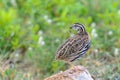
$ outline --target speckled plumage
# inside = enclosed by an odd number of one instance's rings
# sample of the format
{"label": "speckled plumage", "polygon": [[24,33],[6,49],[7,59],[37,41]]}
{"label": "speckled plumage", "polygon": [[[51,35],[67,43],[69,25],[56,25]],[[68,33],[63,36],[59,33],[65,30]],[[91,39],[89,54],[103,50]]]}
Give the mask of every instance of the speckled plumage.
{"label": "speckled plumage", "polygon": [[69,62],[71,62],[79,58],[84,54],[86,53],[90,46],[90,39],[88,34],[85,29],[83,25],[78,23],[76,23],[71,27],[74,29],[78,30],[78,33],[76,34],[72,37],[71,37],[67,40],[61,45],[60,46],[57,50],[56,53],[55,59],[61,60]]}

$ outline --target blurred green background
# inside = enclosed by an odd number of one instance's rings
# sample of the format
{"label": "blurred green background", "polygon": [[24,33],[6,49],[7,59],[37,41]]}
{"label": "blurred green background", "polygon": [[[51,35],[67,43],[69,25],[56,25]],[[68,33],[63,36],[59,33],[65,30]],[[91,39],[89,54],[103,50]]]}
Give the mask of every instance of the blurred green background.
{"label": "blurred green background", "polygon": [[102,80],[120,80],[120,0],[64,0],[0,0],[0,80],[40,80],[58,72],[62,70],[66,70],[70,66],[61,61],[54,62],[54,58],[57,47],[61,44],[72,35],[75,32],[71,32],[69,28],[72,24],[77,22],[80,23],[84,24],[91,38],[92,44],[91,42],[91,47],[87,53],[87,54],[83,56],[80,60],[78,60],[77,64],[80,64],[86,67],[90,71],[91,75],[94,75],[97,79]]}

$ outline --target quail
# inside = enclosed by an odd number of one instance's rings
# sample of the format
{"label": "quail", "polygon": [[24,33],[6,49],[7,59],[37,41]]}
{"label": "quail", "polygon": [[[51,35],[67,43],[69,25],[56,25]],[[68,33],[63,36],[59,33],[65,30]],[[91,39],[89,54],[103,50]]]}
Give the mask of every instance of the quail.
{"label": "quail", "polygon": [[75,66],[71,63],[74,61],[77,59],[78,59],[83,55],[86,53],[90,46],[90,38],[88,34],[85,29],[84,25],[78,23],[74,23],[76,24],[73,24],[70,28],[77,30],[77,33],[73,36],[66,40],[63,44],[59,46],[56,52],[55,59],[56,60],[61,60],[65,62],[66,62],[72,66]]}

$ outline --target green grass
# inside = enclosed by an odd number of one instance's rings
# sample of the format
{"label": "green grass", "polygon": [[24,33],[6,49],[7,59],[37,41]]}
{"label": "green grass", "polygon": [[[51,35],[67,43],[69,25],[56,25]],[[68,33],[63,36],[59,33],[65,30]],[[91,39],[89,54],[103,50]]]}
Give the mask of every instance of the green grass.
{"label": "green grass", "polygon": [[78,22],[84,24],[91,38],[91,43],[92,41],[91,47],[85,56],[83,56],[79,61],[78,59],[77,64],[80,64],[86,67],[87,67],[91,74],[102,80],[119,80],[120,78],[120,44],[120,7],[120,1],[118,0],[111,0],[107,1],[101,0],[67,0],[69,1],[61,0],[60,1],[54,0],[47,0],[43,1],[33,0],[1,0],[0,3],[0,80],[39,80],[45,78],[62,70],[66,70],[70,66],[61,61],[54,62],[54,58],[57,47],[61,44],[75,32],[70,30],[69,27],[74,23]]}

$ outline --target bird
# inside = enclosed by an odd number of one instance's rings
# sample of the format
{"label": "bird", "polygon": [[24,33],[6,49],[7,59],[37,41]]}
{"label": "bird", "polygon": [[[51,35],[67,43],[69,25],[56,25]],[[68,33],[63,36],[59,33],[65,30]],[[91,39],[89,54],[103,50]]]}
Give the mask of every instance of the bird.
{"label": "bird", "polygon": [[77,23],[75,23],[71,26],[69,27],[72,29],[77,30],[77,33],[73,35],[73,36],[69,38],[61,45],[60,45],[56,51],[55,58],[55,60],[61,60],[69,64],[73,67],[75,66],[71,63],[74,61],[82,57],[82,55],[83,55],[87,52],[90,47],[91,41],[90,43],[90,38],[83,24]]}

